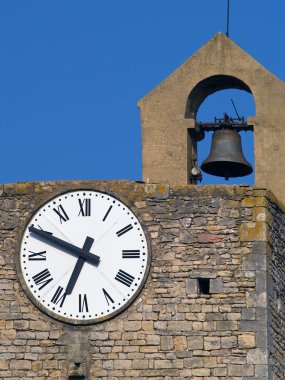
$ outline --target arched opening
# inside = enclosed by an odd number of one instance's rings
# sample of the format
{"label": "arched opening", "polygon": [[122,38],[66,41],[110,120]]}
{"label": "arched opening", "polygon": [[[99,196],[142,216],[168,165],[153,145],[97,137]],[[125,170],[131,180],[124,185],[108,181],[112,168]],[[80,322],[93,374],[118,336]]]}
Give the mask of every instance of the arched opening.
{"label": "arched opening", "polygon": [[[207,78],[196,85],[189,95],[185,114],[186,118],[193,118],[198,122],[213,122],[215,118],[223,118],[225,112],[231,117],[237,118],[237,114],[232,102],[233,101],[239,116],[244,116],[246,122],[248,116],[255,116],[255,105],[253,96],[249,88],[245,83],[238,79],[230,76],[219,75]],[[231,178],[228,180],[202,172],[203,177],[201,184],[245,184],[254,185],[254,170],[252,174],[242,177]],[[241,137],[244,156],[254,169],[254,134],[249,131],[246,132],[242,131],[239,133]],[[198,142],[197,150],[198,162],[198,166],[201,167],[201,163],[209,156],[213,132],[206,132],[205,137],[202,141]]]}
{"label": "arched opening", "polygon": [[196,118],[197,113],[201,105],[208,96],[214,93],[222,90],[231,89],[236,89],[245,91],[251,94],[251,90],[244,82],[237,78],[232,76],[224,75],[216,75],[207,78],[198,83],[192,90],[188,97],[185,114],[185,118]]}

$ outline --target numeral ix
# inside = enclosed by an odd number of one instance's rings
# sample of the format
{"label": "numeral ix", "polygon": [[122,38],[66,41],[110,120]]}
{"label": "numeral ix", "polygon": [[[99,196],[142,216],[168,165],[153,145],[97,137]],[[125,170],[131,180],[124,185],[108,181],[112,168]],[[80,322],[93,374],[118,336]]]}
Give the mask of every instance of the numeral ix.
{"label": "numeral ix", "polygon": [[38,253],[30,251],[28,252],[32,253],[28,256],[28,260],[31,261],[45,261],[46,259],[46,251],[36,252]]}

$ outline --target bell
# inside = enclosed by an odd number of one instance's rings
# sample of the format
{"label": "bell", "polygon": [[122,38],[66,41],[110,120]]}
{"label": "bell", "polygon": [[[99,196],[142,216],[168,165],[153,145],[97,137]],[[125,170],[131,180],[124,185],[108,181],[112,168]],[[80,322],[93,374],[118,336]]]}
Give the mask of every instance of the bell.
{"label": "bell", "polygon": [[212,141],[210,155],[202,162],[201,169],[205,172],[212,175],[228,178],[231,177],[239,177],[251,174],[253,170],[251,165],[245,158],[243,154],[241,142],[241,138],[237,131],[232,129],[220,129],[215,131],[212,137]]}

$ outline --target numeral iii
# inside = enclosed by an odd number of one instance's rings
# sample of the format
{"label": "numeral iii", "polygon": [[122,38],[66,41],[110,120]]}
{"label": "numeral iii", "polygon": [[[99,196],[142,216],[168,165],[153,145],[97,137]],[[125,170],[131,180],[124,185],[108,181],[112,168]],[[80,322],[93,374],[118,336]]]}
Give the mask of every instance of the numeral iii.
{"label": "numeral iii", "polygon": [[122,253],[122,258],[126,259],[127,258],[140,258],[140,250],[123,250]]}

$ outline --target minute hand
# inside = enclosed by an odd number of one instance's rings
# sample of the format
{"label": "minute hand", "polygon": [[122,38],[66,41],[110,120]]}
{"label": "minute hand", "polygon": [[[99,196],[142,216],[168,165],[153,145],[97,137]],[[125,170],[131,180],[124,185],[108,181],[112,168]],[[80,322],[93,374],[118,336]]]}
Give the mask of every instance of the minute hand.
{"label": "minute hand", "polygon": [[35,228],[34,226],[30,226],[29,231],[33,233],[58,247],[68,252],[80,257],[84,258],[86,261],[98,266],[100,259],[100,257],[72,244],[68,242],[56,237],[51,234],[39,229]]}

